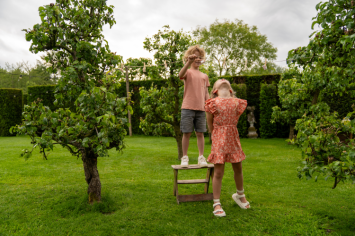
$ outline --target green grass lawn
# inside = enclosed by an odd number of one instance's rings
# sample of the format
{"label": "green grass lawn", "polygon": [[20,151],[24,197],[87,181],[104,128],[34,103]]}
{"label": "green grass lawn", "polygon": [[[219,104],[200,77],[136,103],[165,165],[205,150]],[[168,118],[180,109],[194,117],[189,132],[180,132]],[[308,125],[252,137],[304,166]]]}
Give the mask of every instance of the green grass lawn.
{"label": "green grass lawn", "polygon": [[[242,210],[232,200],[231,195],[236,191],[231,166],[227,163],[222,189],[221,202],[228,217],[215,218],[212,213],[212,202],[194,202],[177,204],[173,192],[173,173],[171,165],[178,164],[175,139],[165,137],[149,137],[139,136],[126,138],[127,147],[122,154],[110,150],[110,157],[100,158],[98,166],[102,185],[102,203],[91,205],[87,204],[86,184],[81,160],[71,156],[68,151],[57,146],[45,162],[38,151],[27,161],[18,156],[23,148],[30,148],[30,140],[26,137],[0,137],[0,235],[355,235],[355,186],[348,183],[342,183],[334,190],[330,189],[333,183],[320,178],[317,184],[313,181],[299,180],[296,176],[296,169],[300,162],[300,152],[296,147],[287,145],[282,139],[260,140],[241,139],[241,144],[248,158],[243,163],[245,193],[251,205],[251,210]],[[179,194],[194,194],[203,193],[204,185],[179,185]],[[179,171],[179,179],[204,178],[207,170]],[[189,155],[191,164],[197,163],[196,139],[191,139]],[[206,158],[210,151],[210,145],[206,141]]]}

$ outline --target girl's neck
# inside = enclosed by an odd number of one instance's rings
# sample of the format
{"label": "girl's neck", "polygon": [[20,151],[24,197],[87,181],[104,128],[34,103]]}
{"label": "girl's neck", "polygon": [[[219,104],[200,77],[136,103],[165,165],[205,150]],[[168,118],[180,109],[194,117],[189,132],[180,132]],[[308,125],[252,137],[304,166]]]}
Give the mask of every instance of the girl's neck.
{"label": "girl's neck", "polygon": [[229,89],[224,88],[220,88],[219,90],[218,88],[218,97],[221,98],[231,98],[230,92]]}

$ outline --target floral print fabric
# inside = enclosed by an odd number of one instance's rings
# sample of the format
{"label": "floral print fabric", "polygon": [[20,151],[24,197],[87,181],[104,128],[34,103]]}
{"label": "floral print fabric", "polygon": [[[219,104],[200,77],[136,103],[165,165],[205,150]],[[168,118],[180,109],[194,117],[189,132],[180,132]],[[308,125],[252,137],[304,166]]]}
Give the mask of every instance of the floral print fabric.
{"label": "floral print fabric", "polygon": [[245,159],[245,155],[242,150],[240,142],[239,135],[237,128],[238,119],[247,107],[247,101],[242,99],[234,98],[221,98],[217,97],[212,99],[207,100],[205,106],[205,111],[210,113],[214,116],[213,120],[212,145],[211,153],[209,156],[207,161],[214,164],[224,164],[225,162],[236,163],[243,161]]}

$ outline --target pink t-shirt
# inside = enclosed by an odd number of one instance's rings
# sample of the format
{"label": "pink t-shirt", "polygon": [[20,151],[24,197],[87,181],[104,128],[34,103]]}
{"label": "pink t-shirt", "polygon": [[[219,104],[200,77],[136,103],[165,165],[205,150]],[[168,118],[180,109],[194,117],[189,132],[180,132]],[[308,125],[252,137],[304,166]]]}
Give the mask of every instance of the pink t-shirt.
{"label": "pink t-shirt", "polygon": [[183,101],[181,109],[187,109],[194,110],[205,111],[205,101],[209,98],[207,97],[206,96],[206,91],[208,91],[208,87],[210,86],[209,80],[207,75],[197,70],[188,69],[184,78],[180,78],[180,79],[184,79],[184,92]]}

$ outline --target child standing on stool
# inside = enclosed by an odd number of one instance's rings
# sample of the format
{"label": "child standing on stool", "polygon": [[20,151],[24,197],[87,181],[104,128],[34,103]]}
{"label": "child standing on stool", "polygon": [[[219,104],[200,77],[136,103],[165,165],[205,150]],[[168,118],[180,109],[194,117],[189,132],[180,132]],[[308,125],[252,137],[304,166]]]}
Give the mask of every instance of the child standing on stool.
{"label": "child standing on stool", "polygon": [[207,162],[203,155],[204,151],[204,133],[206,132],[205,101],[209,98],[207,86],[210,86],[209,80],[207,75],[199,71],[199,67],[204,59],[205,55],[205,51],[197,45],[196,45],[189,48],[186,52],[184,56],[186,63],[179,73],[179,77],[184,81],[184,93],[181,114],[181,123],[180,128],[183,134],[182,142],[183,156],[181,160],[181,167],[188,167],[189,159],[187,155],[189,144],[189,139],[194,129],[196,134],[199,153],[198,161],[198,165],[202,167],[207,166]]}
{"label": "child standing on stool", "polygon": [[237,190],[237,193],[233,194],[232,197],[237,204],[243,209],[250,208],[250,204],[245,198],[243,186],[242,161],[245,159],[245,155],[241,147],[237,125],[239,118],[247,106],[247,101],[240,99],[234,97],[234,93],[228,80],[221,79],[216,81],[211,92],[211,99],[206,101],[205,109],[207,114],[207,121],[208,127],[212,135],[212,146],[211,153],[208,158],[208,162],[214,163],[213,192],[214,202],[213,206],[215,210],[213,212],[215,216],[221,217],[226,215],[222,208],[219,200],[221,191],[222,180],[224,173],[225,162],[230,162],[232,165],[234,173],[234,178]]}

